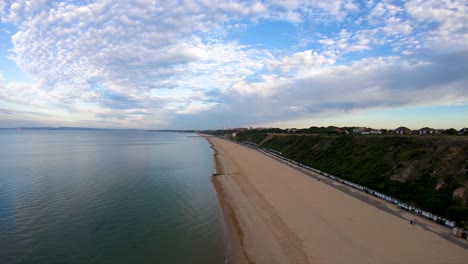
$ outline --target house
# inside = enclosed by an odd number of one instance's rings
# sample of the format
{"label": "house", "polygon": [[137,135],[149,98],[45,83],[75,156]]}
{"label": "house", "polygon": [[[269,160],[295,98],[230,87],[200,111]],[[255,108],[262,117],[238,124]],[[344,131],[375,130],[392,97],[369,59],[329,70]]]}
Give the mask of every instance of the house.
{"label": "house", "polygon": [[335,131],[337,134],[349,134],[348,130],[347,130],[343,128],[336,128]]}
{"label": "house", "polygon": [[458,134],[461,135],[468,135],[468,128],[464,128],[460,130]]}
{"label": "house", "polygon": [[366,128],[364,127],[355,127],[354,129],[353,127],[353,131],[352,129],[353,134],[362,134],[362,132],[366,132]]}
{"label": "house", "polygon": [[408,128],[406,127],[398,127],[398,128],[394,130],[394,134],[403,135],[411,135],[412,131]]}
{"label": "house", "polygon": [[436,130],[432,128],[426,127],[419,129],[419,135],[433,134],[437,134],[437,130]]}
{"label": "house", "polygon": [[368,128],[364,127],[357,127],[352,130],[353,134],[369,135],[370,134],[382,134],[382,131],[377,129]]}
{"label": "house", "polygon": [[382,131],[378,129],[367,128],[363,127],[356,127],[358,128],[354,128],[352,132],[354,133],[352,134],[358,134],[365,135],[374,134],[374,135],[378,134],[382,134]]}

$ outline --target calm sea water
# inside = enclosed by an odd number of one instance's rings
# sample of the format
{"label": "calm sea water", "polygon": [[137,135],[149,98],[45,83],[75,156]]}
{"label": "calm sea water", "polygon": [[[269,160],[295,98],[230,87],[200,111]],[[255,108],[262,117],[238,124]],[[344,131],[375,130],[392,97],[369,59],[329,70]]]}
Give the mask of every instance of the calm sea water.
{"label": "calm sea water", "polygon": [[207,141],[191,134],[147,132],[99,131],[26,131],[0,130],[0,263],[224,263],[222,220],[215,193],[209,179],[213,169],[212,152]]}

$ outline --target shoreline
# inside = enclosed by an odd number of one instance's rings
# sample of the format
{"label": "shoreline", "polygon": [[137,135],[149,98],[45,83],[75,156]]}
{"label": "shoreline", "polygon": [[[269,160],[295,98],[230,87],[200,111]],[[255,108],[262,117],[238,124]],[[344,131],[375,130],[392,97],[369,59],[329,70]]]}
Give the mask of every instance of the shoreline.
{"label": "shoreline", "polygon": [[208,142],[213,151],[214,170],[211,179],[216,192],[224,223],[226,232],[225,237],[226,259],[226,263],[254,263],[249,261],[245,253],[243,242],[243,233],[233,208],[228,202],[224,189],[218,177],[222,176],[224,174],[219,152],[212,141],[210,141],[210,136],[202,135]]}
{"label": "shoreline", "polygon": [[468,251],[453,244],[420,226],[411,226],[405,220],[372,205],[329,183],[313,180],[309,175],[277,160],[241,145],[204,134],[214,152],[214,172],[211,178],[221,207],[227,233],[227,263],[413,263],[461,263],[468,258]]}

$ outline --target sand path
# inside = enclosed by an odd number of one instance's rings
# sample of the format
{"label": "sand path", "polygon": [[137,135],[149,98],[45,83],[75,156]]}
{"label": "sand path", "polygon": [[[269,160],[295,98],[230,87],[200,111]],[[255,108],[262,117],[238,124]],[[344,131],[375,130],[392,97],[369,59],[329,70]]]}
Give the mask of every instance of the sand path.
{"label": "sand path", "polygon": [[216,174],[213,180],[226,220],[231,242],[230,263],[399,263],[468,263],[468,249],[447,240],[432,232],[425,230],[423,226],[411,225],[406,220],[372,206],[341,191],[321,181],[316,180],[295,169],[257,151],[219,138],[207,137],[215,150]]}

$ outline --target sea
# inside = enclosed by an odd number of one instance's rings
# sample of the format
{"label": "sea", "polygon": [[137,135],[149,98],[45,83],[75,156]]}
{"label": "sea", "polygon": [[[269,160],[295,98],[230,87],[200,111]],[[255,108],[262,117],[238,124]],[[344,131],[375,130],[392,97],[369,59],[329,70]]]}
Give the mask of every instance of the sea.
{"label": "sea", "polygon": [[0,263],[199,263],[208,264],[225,262],[223,222],[215,191],[210,179],[213,172],[213,152],[206,140],[194,134],[183,133],[138,131],[16,130],[0,130]]}

